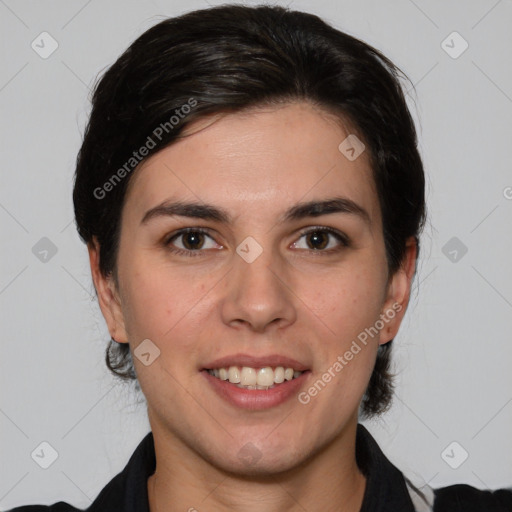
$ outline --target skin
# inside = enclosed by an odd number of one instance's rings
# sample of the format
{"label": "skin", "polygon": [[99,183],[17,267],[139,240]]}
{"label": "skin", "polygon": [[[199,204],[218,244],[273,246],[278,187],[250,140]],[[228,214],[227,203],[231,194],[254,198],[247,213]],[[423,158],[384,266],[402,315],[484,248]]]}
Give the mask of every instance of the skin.
{"label": "skin", "polygon": [[[134,350],[143,339],[149,339],[162,351],[149,367],[134,358],[137,374],[148,405],[148,414],[155,441],[157,467],[147,484],[151,511],[204,510],[256,511],[360,510],[366,482],[355,461],[355,439],[359,406],[370,377],[379,345],[395,337],[407,306],[415,266],[416,246],[410,239],[402,267],[392,276],[388,272],[379,204],[366,152],[351,162],[337,148],[350,132],[328,114],[304,102],[221,116],[188,130],[188,136],[144,161],[132,178],[123,209],[116,281],[100,273],[97,243],[89,245],[90,263],[101,308],[113,338]],[[280,354],[295,358],[312,370],[301,391],[306,390],[344,354],[362,331],[372,325],[395,304],[402,308],[306,406],[294,398],[262,412],[239,409],[216,395],[199,370],[216,358],[237,353],[259,355]],[[161,215],[141,224],[145,212],[168,199],[205,202],[225,209],[232,217],[232,223]],[[335,196],[350,198],[368,213],[369,221],[354,213],[337,213],[279,223],[282,212],[302,201],[323,200]],[[250,235],[264,250],[253,263],[248,263],[235,252],[238,245]],[[330,235],[301,235],[303,229],[326,226],[348,236],[348,247]],[[165,244],[177,230],[188,227],[210,230],[200,241],[180,236]],[[250,441],[261,457],[252,465],[238,456],[240,449]],[[195,256],[174,254],[172,248],[194,251]]]}

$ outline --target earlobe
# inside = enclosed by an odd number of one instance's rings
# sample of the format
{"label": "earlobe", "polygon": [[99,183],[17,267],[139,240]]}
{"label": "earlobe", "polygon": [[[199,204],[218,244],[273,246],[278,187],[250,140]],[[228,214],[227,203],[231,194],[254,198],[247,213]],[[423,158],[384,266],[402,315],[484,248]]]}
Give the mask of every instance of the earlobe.
{"label": "earlobe", "polygon": [[100,262],[100,256],[99,245],[95,237],[93,241],[87,245],[88,249],[91,272],[98,299],[99,305],[108,327],[110,335],[117,343],[128,343],[119,294],[112,275],[105,276],[101,271],[99,264]]}
{"label": "earlobe", "polygon": [[406,311],[410,296],[411,287],[416,268],[417,246],[416,237],[412,237],[407,240],[404,259],[400,267],[391,278],[388,287],[388,294],[383,309],[382,314],[387,320],[385,327],[381,330],[379,344],[384,344],[393,339],[396,335],[400,326]]}

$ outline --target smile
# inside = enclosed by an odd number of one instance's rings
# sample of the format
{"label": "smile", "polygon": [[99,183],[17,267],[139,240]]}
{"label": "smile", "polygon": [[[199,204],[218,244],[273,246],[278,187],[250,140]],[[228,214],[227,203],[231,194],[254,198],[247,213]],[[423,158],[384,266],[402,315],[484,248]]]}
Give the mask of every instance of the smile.
{"label": "smile", "polygon": [[245,366],[241,367],[237,366],[230,366],[206,370],[209,374],[223,381],[227,381],[232,384],[242,389],[259,390],[273,389],[277,385],[298,378],[304,372],[295,370],[291,367],[278,366],[274,368],[269,366],[261,368],[254,368]]}

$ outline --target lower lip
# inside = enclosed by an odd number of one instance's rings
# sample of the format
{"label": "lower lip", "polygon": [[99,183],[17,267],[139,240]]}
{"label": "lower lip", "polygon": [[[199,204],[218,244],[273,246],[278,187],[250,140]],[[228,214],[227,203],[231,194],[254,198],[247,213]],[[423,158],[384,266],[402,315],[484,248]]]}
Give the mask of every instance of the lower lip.
{"label": "lower lip", "polygon": [[209,374],[206,369],[201,372],[216,392],[224,399],[233,405],[240,408],[251,410],[262,410],[277,406],[285,402],[293,396],[297,395],[299,390],[304,383],[311,371],[305,371],[298,377],[274,386],[274,388],[263,390],[253,389],[255,390],[240,388],[236,385],[220,379]]}

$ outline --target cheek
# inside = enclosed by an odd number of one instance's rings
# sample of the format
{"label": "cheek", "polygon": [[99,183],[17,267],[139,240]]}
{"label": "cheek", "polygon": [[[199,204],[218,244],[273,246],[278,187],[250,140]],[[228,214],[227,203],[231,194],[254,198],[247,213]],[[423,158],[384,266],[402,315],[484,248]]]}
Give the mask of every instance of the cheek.
{"label": "cheek", "polygon": [[323,304],[323,310],[319,309],[318,313],[324,324],[329,326],[328,334],[317,337],[315,351],[316,365],[314,378],[299,398],[301,404],[305,404],[310,414],[323,419],[319,422],[325,427],[324,435],[335,434],[340,424],[351,412],[356,411],[368,384],[374,366],[379,337],[371,329],[379,317],[381,304],[371,292],[371,285],[365,285],[364,280],[355,276],[354,281],[345,281],[345,287],[329,288],[329,293],[324,293],[318,303]]}
{"label": "cheek", "polygon": [[[321,393],[323,398],[318,401],[319,406],[324,401],[339,401],[347,406],[353,406],[363,393],[372,372],[379,340],[375,325],[380,316],[385,285],[383,277],[378,272],[355,271],[348,273],[339,273],[321,281],[315,294],[310,293],[309,300],[316,306],[311,321],[319,324],[317,317],[325,327],[320,327],[325,334],[318,337],[315,355],[319,363],[317,367],[317,379],[329,380],[329,391]],[[319,382],[315,389],[310,389],[313,395],[323,388]]]}
{"label": "cheek", "polygon": [[[166,347],[171,341],[175,350],[179,346],[187,347],[194,344],[204,325],[204,317],[208,315],[208,309],[207,292],[214,283],[208,286],[207,277],[203,278],[193,277],[182,271],[162,265],[133,261],[130,268],[129,278],[124,280],[126,284],[125,291],[126,305],[123,309],[130,342],[135,345],[141,340],[148,338],[155,341],[164,356]],[[173,351],[175,357],[183,353],[179,350]]]}
{"label": "cheek", "polygon": [[[385,285],[383,277],[378,271],[353,271],[341,271],[328,276],[317,285],[315,293],[310,293],[310,301],[316,314],[324,319],[328,326],[332,326],[332,330],[344,339],[348,337],[355,336],[363,329],[373,324],[379,316],[385,294]],[[308,291],[304,287],[304,294]]]}

